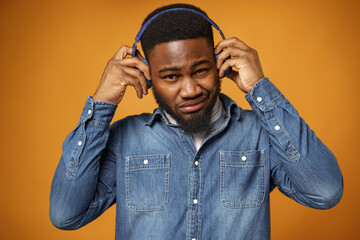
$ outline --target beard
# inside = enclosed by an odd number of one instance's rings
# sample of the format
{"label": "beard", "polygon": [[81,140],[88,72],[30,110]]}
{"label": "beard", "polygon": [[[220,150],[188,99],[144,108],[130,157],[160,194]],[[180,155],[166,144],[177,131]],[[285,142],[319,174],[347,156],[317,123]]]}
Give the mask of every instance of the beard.
{"label": "beard", "polygon": [[[210,100],[209,106],[205,109],[203,113],[192,113],[190,118],[188,119],[183,118],[182,116],[174,112],[171,108],[161,96],[157,92],[153,85],[153,94],[158,105],[164,110],[172,117],[173,117],[184,131],[190,133],[197,133],[210,130],[211,122],[212,111],[220,93],[220,81],[219,81],[214,94]],[[208,99],[210,95],[209,92],[206,93]]]}

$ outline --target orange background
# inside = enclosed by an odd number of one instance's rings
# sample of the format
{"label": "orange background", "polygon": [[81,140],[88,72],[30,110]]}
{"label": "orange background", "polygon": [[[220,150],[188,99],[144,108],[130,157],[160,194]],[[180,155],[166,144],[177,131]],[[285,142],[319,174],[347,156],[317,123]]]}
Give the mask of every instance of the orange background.
{"label": "orange background", "polygon": [[[131,45],[145,15],[155,8],[174,1],[147,0],[127,1],[116,0],[86,1],[48,1],[2,0],[0,4],[0,75],[1,79],[0,110],[1,133],[0,170],[1,195],[0,200],[0,239],[114,239],[115,221],[115,206],[110,209],[98,219],[77,231],[61,231],[52,226],[48,216],[50,184],[61,153],[61,145],[66,136],[76,125],[87,96],[93,94],[107,62],[122,44]],[[359,1],[352,0],[301,0],[261,0],[233,1],[227,0],[215,1],[203,0],[199,1],[188,1],[203,8],[222,29],[227,37],[236,36],[258,51],[265,73],[295,106],[302,116],[334,153],[337,157],[345,179],[345,191],[342,201],[335,208],[326,211],[314,210],[300,205],[285,197],[276,190],[271,194],[272,239],[357,239],[360,234],[359,215],[359,163],[359,139],[359,95],[360,17]],[[134,89],[129,89],[114,118],[118,119],[128,115],[152,111],[156,106],[152,96],[148,96],[143,100],[136,99]],[[229,80],[223,80],[223,91],[245,108],[249,108],[242,92]],[[220,39],[216,32],[216,40]]]}

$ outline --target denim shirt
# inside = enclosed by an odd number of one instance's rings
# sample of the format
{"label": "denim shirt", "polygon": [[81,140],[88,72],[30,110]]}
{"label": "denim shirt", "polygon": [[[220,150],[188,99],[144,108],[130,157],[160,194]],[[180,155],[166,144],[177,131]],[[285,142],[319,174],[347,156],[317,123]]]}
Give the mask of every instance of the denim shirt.
{"label": "denim shirt", "polygon": [[322,143],[299,115],[296,110],[274,85],[266,78],[262,78],[245,97],[253,110],[244,110],[222,93],[220,99],[226,112],[213,124],[205,137],[199,150],[195,148],[191,136],[179,127],[168,122],[162,109],[158,108],[153,113],[127,117],[110,125],[117,105],[99,101],[94,102],[88,97],[78,125],[68,136],[63,145],[63,153],[53,179],[50,200],[50,217],[53,224],[60,229],[77,229],[95,219],[116,202],[116,239],[185,239],[189,240],[252,239],[270,239],[270,223],[269,194],[276,186],[285,195],[306,206],[319,209],[327,209],[336,205],[341,199],[343,190],[342,175],[336,159],[329,149]]}

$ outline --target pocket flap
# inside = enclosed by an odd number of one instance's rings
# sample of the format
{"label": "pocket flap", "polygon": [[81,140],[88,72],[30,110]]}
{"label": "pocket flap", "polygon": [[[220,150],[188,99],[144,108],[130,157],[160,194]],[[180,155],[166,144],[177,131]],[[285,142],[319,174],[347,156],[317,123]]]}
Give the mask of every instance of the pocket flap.
{"label": "pocket flap", "polygon": [[126,166],[126,170],[129,171],[145,169],[150,169],[165,168],[169,167],[169,155],[167,154],[158,154],[156,155],[144,155],[130,156],[126,158],[126,162],[127,162]]}
{"label": "pocket flap", "polygon": [[224,151],[220,152],[221,164],[223,166],[243,167],[246,166],[260,166],[264,165],[265,161],[263,150],[255,150],[253,151]]}

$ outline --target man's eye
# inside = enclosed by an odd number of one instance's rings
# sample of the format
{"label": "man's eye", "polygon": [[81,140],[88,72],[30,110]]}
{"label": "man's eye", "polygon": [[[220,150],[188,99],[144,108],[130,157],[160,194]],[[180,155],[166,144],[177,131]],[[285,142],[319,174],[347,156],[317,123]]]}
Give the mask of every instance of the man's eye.
{"label": "man's eye", "polygon": [[169,80],[174,80],[176,77],[176,75],[170,74],[172,75],[167,75],[162,78]]}
{"label": "man's eye", "polygon": [[200,69],[196,71],[196,74],[201,74],[206,72],[208,70],[206,69]]}

